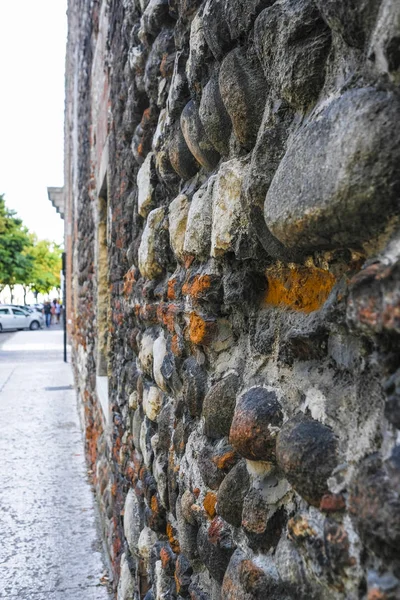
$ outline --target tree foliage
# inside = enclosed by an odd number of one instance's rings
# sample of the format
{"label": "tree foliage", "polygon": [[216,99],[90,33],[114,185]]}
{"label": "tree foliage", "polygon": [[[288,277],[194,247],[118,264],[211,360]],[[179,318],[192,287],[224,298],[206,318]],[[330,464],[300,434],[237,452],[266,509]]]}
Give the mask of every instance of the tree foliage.
{"label": "tree foliage", "polygon": [[31,261],[33,266],[29,283],[29,285],[33,291],[47,294],[54,288],[60,288],[60,274],[62,261],[61,257],[62,253],[60,246],[48,240],[39,240],[33,235],[33,243],[28,252],[28,256]]}
{"label": "tree foliage", "polygon": [[38,240],[36,235],[29,233],[28,229],[23,225],[22,220],[17,217],[15,211],[7,209],[3,195],[0,195],[0,292],[8,285],[12,293],[14,285],[19,284],[23,285],[24,289],[29,288],[38,293],[49,293],[51,289],[60,287],[61,256],[62,252],[60,246],[48,240]]}
{"label": "tree foliage", "polygon": [[31,244],[31,237],[27,229],[16,215],[15,211],[8,209],[5,204],[4,198],[0,194],[0,291],[8,284],[12,290],[14,285],[24,283],[29,276],[32,266],[32,258],[25,252]]}

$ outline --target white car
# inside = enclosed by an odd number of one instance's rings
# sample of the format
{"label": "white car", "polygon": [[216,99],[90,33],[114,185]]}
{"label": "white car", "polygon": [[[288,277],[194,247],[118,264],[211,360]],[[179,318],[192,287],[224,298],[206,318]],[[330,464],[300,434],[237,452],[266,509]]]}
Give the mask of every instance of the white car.
{"label": "white car", "polygon": [[20,330],[28,328],[31,330],[36,330],[44,326],[44,321],[43,315],[36,313],[31,313],[21,308],[10,305],[0,305],[0,332],[4,330],[20,329]]}

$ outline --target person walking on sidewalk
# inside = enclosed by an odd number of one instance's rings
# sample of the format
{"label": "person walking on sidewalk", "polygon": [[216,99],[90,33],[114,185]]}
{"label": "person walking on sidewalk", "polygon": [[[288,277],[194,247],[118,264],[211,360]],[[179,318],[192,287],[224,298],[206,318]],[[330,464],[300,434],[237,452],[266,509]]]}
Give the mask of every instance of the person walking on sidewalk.
{"label": "person walking on sidewalk", "polygon": [[58,324],[60,323],[61,305],[59,301],[58,300],[55,306],[56,323]]}
{"label": "person walking on sidewalk", "polygon": [[52,314],[51,313],[51,305],[49,301],[47,301],[44,305],[43,309],[43,313],[45,317],[45,319],[46,327],[49,328],[50,327]]}

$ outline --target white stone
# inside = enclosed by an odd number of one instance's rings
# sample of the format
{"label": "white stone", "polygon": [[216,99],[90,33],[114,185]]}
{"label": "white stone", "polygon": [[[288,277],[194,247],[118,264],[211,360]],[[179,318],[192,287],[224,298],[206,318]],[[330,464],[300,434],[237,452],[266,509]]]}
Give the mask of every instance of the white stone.
{"label": "white stone", "polygon": [[138,212],[142,217],[146,218],[149,212],[153,198],[154,188],[151,181],[153,168],[153,153],[149,152],[147,155],[137,174],[138,200]]}
{"label": "white stone", "polygon": [[160,258],[157,254],[156,247],[156,242],[165,214],[165,209],[161,207],[151,211],[148,216],[145,228],[143,232],[138,254],[139,264],[139,270],[144,277],[150,279],[154,279],[160,275],[163,270],[160,263]]}
{"label": "white stone", "polygon": [[154,545],[157,541],[157,537],[156,533],[152,531],[149,527],[145,526],[141,531],[138,543],[138,549],[139,555],[143,558],[146,563],[149,561],[151,550]]}
{"label": "white stone", "polygon": [[152,335],[145,333],[142,338],[140,342],[138,359],[140,368],[147,374],[151,376],[153,371],[153,352],[154,338]]}
{"label": "white stone", "polygon": [[205,258],[209,256],[211,239],[212,211],[212,190],[216,177],[212,176],[194,195],[190,204],[185,236],[184,243],[184,252],[200,258]]}
{"label": "white stone", "polygon": [[169,207],[169,222],[170,244],[178,260],[183,261],[185,256],[184,249],[185,236],[189,210],[189,204],[187,196],[183,194],[181,194],[172,201]]}
{"label": "white stone", "polygon": [[129,397],[128,404],[130,409],[135,410],[137,409],[138,405],[138,396],[137,391],[133,391],[130,395]]}
{"label": "white stone", "polygon": [[143,408],[146,415],[152,422],[156,421],[159,414],[161,410],[163,402],[163,395],[159,388],[155,386],[150,386],[143,389]]}
{"label": "white stone", "polygon": [[139,501],[133,489],[130,489],[125,500],[124,513],[124,530],[125,538],[127,539],[130,551],[133,555],[137,552],[138,544],[141,528]]}
{"label": "white stone", "polygon": [[146,467],[150,467],[152,462],[153,454],[152,448],[147,446],[147,429],[146,420],[144,420],[141,425],[140,432],[140,451],[143,457],[144,463]]}
{"label": "white stone", "polygon": [[245,172],[245,161],[238,159],[234,159],[222,164],[219,170],[215,184],[213,187],[212,212],[211,253],[212,257],[217,257],[234,250],[234,244],[240,231],[245,229],[249,226],[242,207],[241,198],[241,194],[242,184]]}
{"label": "white stone", "polygon": [[166,340],[163,332],[155,341],[153,345],[153,371],[154,379],[159,387],[163,390],[167,392],[167,388],[165,380],[161,372],[161,368],[165,357],[167,352]]}
{"label": "white stone", "polygon": [[130,600],[133,598],[134,590],[134,581],[129,569],[129,568],[125,553],[121,556],[121,567],[119,583],[118,582],[117,600]]}

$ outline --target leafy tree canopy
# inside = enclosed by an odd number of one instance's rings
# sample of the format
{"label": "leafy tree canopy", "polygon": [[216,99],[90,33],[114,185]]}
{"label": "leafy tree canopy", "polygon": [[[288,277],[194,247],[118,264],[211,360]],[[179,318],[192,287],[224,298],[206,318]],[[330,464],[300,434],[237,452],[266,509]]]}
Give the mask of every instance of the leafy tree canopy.
{"label": "leafy tree canopy", "polygon": [[8,209],[4,200],[4,196],[0,194],[0,291],[7,285],[12,289],[17,283],[41,293],[48,293],[55,287],[60,287],[61,256],[62,252],[61,247],[48,240],[38,240],[36,235],[29,232],[23,224],[22,220],[17,217],[15,211]]}

